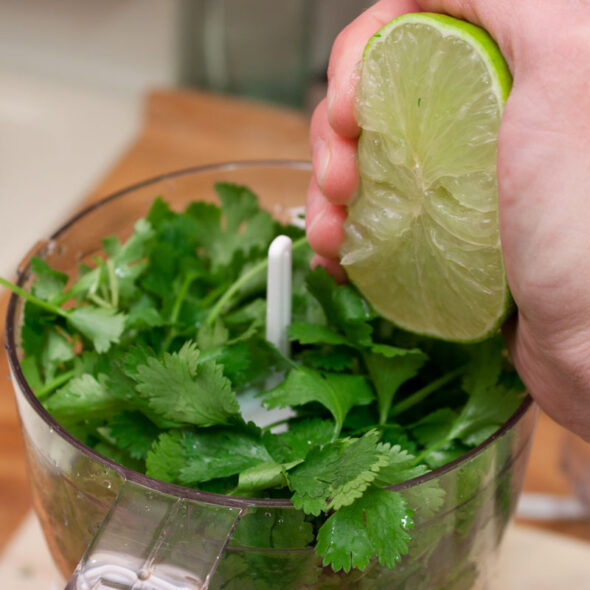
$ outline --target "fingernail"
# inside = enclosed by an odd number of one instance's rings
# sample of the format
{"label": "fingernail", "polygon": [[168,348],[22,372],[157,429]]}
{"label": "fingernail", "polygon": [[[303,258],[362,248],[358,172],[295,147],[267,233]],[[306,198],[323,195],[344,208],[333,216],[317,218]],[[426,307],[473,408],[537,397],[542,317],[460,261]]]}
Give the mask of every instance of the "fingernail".
{"label": "fingernail", "polygon": [[315,143],[312,152],[312,161],[315,174],[318,185],[321,187],[325,177],[330,161],[330,151],[326,142],[322,139],[318,139]]}
{"label": "fingernail", "polygon": [[336,93],[335,90],[334,85],[333,83],[328,85],[327,96],[326,94],[327,106],[328,115],[329,117],[333,106],[333,105],[335,98]]}
{"label": "fingernail", "polygon": [[323,217],[325,212],[325,211],[324,207],[317,212],[309,225],[306,230],[306,233],[309,239],[313,233],[314,229]]}

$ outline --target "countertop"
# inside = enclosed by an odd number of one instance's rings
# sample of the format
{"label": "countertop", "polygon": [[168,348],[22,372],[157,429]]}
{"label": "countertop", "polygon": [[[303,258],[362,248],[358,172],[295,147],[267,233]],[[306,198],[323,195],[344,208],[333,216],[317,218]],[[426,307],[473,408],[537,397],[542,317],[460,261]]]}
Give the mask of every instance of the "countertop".
{"label": "countertop", "polygon": [[[136,138],[104,176],[68,212],[140,180],[174,170],[201,164],[231,160],[277,159],[310,159],[307,141],[308,118],[300,112],[263,104],[203,93],[184,91],[155,90],[146,97],[142,107],[143,114]],[[30,511],[31,505],[16,412],[9,380],[6,357],[3,353],[0,359],[0,508],[0,550],[6,546]],[[540,499],[535,494],[541,494],[551,502],[562,499],[574,503],[571,486],[561,469],[563,443],[572,436],[540,412],[525,484],[525,501]],[[535,551],[534,539],[539,538],[539,548],[548,543],[563,541],[570,551],[586,551],[590,546],[576,540],[590,541],[590,517],[573,514],[560,519],[550,518],[545,510],[539,513],[534,502],[526,502],[522,512],[534,512],[535,520],[517,518],[517,535],[523,531],[514,547],[519,546],[524,535],[528,551]],[[3,200],[3,215],[12,215],[17,224],[18,209],[6,209],[11,205]],[[0,299],[0,317],[4,318],[7,298],[6,294]],[[590,574],[586,568],[587,581],[590,588]],[[56,226],[46,227],[48,235]],[[534,587],[521,585],[514,588]]]}

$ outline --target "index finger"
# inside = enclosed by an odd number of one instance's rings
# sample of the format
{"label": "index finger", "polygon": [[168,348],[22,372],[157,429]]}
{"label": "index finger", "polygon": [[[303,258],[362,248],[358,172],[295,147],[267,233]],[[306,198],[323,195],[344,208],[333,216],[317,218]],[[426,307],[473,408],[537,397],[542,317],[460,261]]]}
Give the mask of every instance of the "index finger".
{"label": "index finger", "polygon": [[329,121],[336,133],[342,137],[351,138],[357,137],[360,131],[354,115],[354,102],[358,78],[358,67],[366,44],[370,37],[391,20],[396,17],[409,12],[419,12],[420,8],[414,0],[380,0],[349,24],[337,37],[332,48],[328,70],[328,89],[327,96]]}

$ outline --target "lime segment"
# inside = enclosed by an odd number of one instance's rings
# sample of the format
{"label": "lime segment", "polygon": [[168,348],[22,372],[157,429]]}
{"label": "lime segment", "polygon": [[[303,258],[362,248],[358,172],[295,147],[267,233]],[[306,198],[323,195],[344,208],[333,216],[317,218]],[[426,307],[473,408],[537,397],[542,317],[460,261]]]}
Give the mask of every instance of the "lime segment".
{"label": "lime segment", "polygon": [[496,173],[497,137],[504,104],[511,86],[511,75],[495,43],[483,29],[446,16],[423,13],[403,16],[390,22],[369,41],[364,54],[357,97],[357,118],[362,129],[358,147],[360,182],[359,194],[349,208],[341,261],[351,279],[379,312],[404,329],[454,341],[479,341],[497,330],[510,308],[511,300],[506,280],[499,234]]}

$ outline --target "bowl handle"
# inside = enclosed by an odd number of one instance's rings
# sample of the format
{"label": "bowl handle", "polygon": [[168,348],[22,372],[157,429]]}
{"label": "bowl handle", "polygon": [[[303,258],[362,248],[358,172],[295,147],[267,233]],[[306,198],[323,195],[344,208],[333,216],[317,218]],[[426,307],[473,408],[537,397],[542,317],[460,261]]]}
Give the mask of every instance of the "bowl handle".
{"label": "bowl handle", "polygon": [[236,526],[248,509],[210,504],[190,499],[173,496],[127,480],[122,486],[117,498],[66,586],[66,590],[97,590],[117,588],[121,590],[166,590],[170,588],[181,590],[207,590]]}

